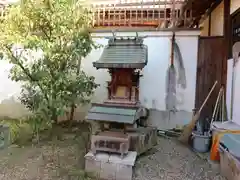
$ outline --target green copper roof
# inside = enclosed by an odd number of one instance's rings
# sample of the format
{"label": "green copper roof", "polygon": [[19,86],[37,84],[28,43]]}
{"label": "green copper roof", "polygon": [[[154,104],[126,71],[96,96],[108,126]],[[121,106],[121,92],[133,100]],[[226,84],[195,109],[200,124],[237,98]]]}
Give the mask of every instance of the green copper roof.
{"label": "green copper roof", "polygon": [[141,39],[110,39],[108,45],[105,47],[103,52],[99,60],[93,63],[93,66],[97,68],[137,68],[141,69],[142,68],[147,64],[148,52],[147,46],[143,44],[143,40]]}
{"label": "green copper roof", "polygon": [[137,119],[136,120],[137,109],[135,108],[131,108],[117,107],[107,106],[93,105],[91,109],[89,111],[87,115],[86,119],[91,120],[102,121],[111,122],[115,122],[129,124],[134,124],[134,123]]}

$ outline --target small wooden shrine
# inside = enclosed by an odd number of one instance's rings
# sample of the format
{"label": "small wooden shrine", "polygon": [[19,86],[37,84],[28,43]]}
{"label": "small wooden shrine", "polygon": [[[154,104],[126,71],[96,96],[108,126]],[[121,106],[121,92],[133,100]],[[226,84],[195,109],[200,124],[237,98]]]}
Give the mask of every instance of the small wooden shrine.
{"label": "small wooden shrine", "polygon": [[113,36],[113,38],[109,39],[108,45],[105,47],[103,52],[99,60],[93,63],[93,66],[97,68],[107,68],[111,77],[110,81],[106,83],[108,91],[108,98],[101,104],[92,104],[92,108],[91,108],[87,117],[88,121],[89,120],[101,121],[104,131],[104,124],[108,124],[110,129],[113,128],[122,129],[126,128],[126,125],[133,125],[143,116],[145,111],[140,107],[139,100],[139,82],[141,69],[147,64],[147,46],[143,44],[143,39],[138,37],[130,39],[131,38],[117,38]]}
{"label": "small wooden shrine", "polygon": [[[137,36],[133,38],[127,37],[118,37],[114,36],[108,40],[108,44],[105,48],[99,60],[93,63],[93,66],[97,68],[107,68],[112,79],[106,83],[108,91],[108,97],[102,104],[93,103],[91,109],[90,109],[86,118],[89,120],[98,121],[102,131],[92,136],[92,151],[96,152],[97,150],[111,152],[117,152],[123,155],[127,153],[129,149],[135,151],[138,149],[139,153],[145,148],[136,148],[138,134],[145,132],[147,140],[152,135],[152,128],[146,128],[143,130],[139,131],[139,126],[144,126],[148,115],[148,110],[142,107],[141,106],[139,100],[139,82],[141,75],[141,71],[147,63],[148,57],[148,50],[147,46],[143,44],[143,38]],[[147,147],[147,141],[144,145],[138,145]],[[151,129],[148,131],[145,129]]]}
{"label": "small wooden shrine", "polygon": [[[136,156],[144,152],[153,147],[156,143],[157,132],[155,128],[145,127],[148,114],[148,110],[142,107],[141,106],[139,100],[139,82],[141,75],[141,69],[147,64],[148,54],[147,46],[143,44],[143,39],[137,36],[133,38],[124,37],[118,38],[114,36],[108,41],[108,45],[104,49],[102,54],[99,60],[93,63],[93,66],[97,68],[97,69],[102,68],[108,69],[111,78],[110,82],[106,82],[108,93],[108,98],[104,100],[101,104],[93,103],[86,118],[90,120],[99,122],[100,127],[100,131],[93,135],[91,139],[91,151],[85,156],[86,160],[86,171],[93,171],[98,174],[100,179],[118,179],[116,174],[127,176],[124,179],[131,180],[132,175],[132,171],[131,167],[135,164]],[[119,166],[125,166],[120,170],[115,169]],[[129,165],[124,164],[123,161],[129,161]],[[105,167],[111,167],[111,172]],[[114,154],[121,154],[121,156],[115,156]],[[126,172],[125,168],[127,168],[129,172]],[[102,161],[100,157],[104,159]]]}

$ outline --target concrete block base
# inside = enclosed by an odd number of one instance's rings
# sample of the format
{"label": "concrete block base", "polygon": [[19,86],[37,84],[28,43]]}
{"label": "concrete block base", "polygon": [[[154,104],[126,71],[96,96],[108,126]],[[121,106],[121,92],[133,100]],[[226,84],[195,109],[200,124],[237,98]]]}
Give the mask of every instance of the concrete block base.
{"label": "concrete block base", "polygon": [[91,152],[87,153],[85,156],[85,169],[87,172],[91,172],[95,174],[96,175],[98,179],[107,180],[132,180],[132,177],[133,167],[135,164],[136,159],[137,155],[137,152],[130,151],[126,156],[122,159],[120,155],[115,154],[103,153],[98,153],[95,155]]}

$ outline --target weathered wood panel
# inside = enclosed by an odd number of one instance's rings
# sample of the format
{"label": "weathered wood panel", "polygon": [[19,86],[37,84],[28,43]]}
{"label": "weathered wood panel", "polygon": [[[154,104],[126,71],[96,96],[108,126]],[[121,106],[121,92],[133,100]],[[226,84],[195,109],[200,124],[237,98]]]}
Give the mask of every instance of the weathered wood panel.
{"label": "weathered wood panel", "polygon": [[224,79],[222,79],[222,75],[224,68],[223,69],[224,53],[224,38],[221,36],[217,37],[200,37],[199,42],[199,49],[198,56],[197,71],[196,94],[195,108],[199,108],[203,102],[210,90],[216,80],[218,81],[218,85],[217,86],[203,110],[201,116],[202,119],[209,118],[211,117],[218,93],[221,86],[221,85],[226,83]]}
{"label": "weathered wood panel", "polygon": [[240,41],[240,7],[236,12],[231,15],[230,30],[231,30],[230,39],[229,37],[230,42],[229,49],[228,48],[229,52],[229,58],[232,58],[232,47],[236,42]]}

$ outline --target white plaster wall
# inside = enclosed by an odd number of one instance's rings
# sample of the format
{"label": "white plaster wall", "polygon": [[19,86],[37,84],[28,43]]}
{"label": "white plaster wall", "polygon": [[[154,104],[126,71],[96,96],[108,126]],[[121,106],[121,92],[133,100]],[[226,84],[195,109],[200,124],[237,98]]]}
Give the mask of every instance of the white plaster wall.
{"label": "white plaster wall", "polygon": [[236,72],[234,83],[235,83],[234,87],[235,86],[233,93],[233,99],[234,97],[233,106],[233,118],[232,120],[240,125],[240,113],[239,109],[240,105],[240,93],[239,95],[240,87],[240,63],[238,62],[235,68],[235,72]]}
{"label": "white plaster wall", "polygon": [[[169,66],[170,62],[170,37],[159,37],[157,38],[146,38],[143,42],[147,45],[149,50],[148,55],[149,60],[148,65],[144,68],[143,72],[143,76],[140,82],[140,100],[146,107],[155,109],[160,110],[165,110],[165,101],[164,101],[166,85],[165,83],[167,70]],[[184,64],[186,70],[187,84],[187,89],[180,93],[183,97],[183,103],[179,104],[177,109],[186,110],[186,111],[190,110],[194,107],[195,97],[196,70],[197,62],[197,57],[198,37],[176,37],[176,40],[179,46],[183,56]]]}
{"label": "white plaster wall", "polygon": [[0,90],[0,101],[1,101],[7,98],[10,98],[11,96],[19,94],[20,90],[20,85],[14,82],[9,79],[8,80],[9,71],[11,67],[12,66],[5,61],[1,60],[0,63],[0,83],[1,81]]}
{"label": "white plaster wall", "polygon": [[[182,96],[182,103],[178,104],[179,111],[174,114],[166,111],[165,104],[166,75],[170,62],[170,47],[172,32],[139,32],[138,36],[147,36],[144,40],[144,44],[148,45],[148,64],[143,70],[143,76],[140,80],[140,100],[142,105],[150,109],[150,113],[149,124],[157,127],[160,129],[167,129],[176,127],[178,125],[184,125],[190,121],[192,114],[192,109],[194,108],[195,98],[196,68],[197,64],[198,42],[198,38],[199,32],[193,31],[182,31],[176,33],[176,40],[180,48],[183,57],[187,80],[187,88],[184,90],[178,92],[178,96]],[[101,102],[107,97],[106,84],[110,77],[106,70],[97,70],[92,67],[92,62],[98,60],[104,48],[99,49],[91,51],[93,52],[83,61],[83,68],[88,74],[96,77],[96,82],[100,84],[100,86],[96,91],[93,101],[96,102]],[[95,33],[93,36],[96,42],[103,45],[106,45],[108,40],[103,37],[112,36],[112,33]],[[120,32],[115,34],[118,36],[135,36],[134,32]]]}
{"label": "white plaster wall", "polygon": [[[92,102],[101,102],[107,98],[107,84],[106,82],[110,80],[110,78],[109,74],[106,69],[97,69],[93,67],[93,62],[97,61],[100,57],[103,51],[103,47],[101,48],[92,50],[92,51],[82,62],[82,69],[89,75],[91,75],[95,77],[95,82],[101,86],[96,89]],[[108,41],[107,39],[103,38],[94,38],[94,40],[97,44],[102,45],[107,45]]]}
{"label": "white plaster wall", "polygon": [[[233,105],[232,110],[233,115],[232,120],[230,116],[231,115],[229,115],[229,119],[234,121],[235,122],[240,125],[240,113],[239,109],[240,105],[240,97],[239,93],[240,89],[240,63],[238,62],[234,69],[235,73],[235,76],[233,81],[234,85],[235,86],[232,86],[232,81],[233,63],[233,59],[229,59],[231,60],[228,60],[228,65],[227,82],[227,99],[226,97],[227,102],[227,106],[228,114],[229,114],[230,114],[231,110],[231,104],[232,92],[233,92]],[[232,91],[232,87],[233,87],[233,91]]]}
{"label": "white plaster wall", "polygon": [[[196,72],[198,45],[198,35],[201,33],[197,31],[184,31],[176,32],[176,40],[180,48],[183,57],[187,80],[187,89],[178,92],[178,95],[182,97],[183,101],[178,106],[179,111],[169,117],[169,114],[165,112],[165,85],[166,75],[170,62],[170,40],[173,32],[165,31],[163,32],[139,32],[138,36],[146,36],[144,42],[148,47],[148,64],[143,70],[143,76],[140,81],[140,100],[143,105],[152,110],[150,121],[151,125],[159,127],[159,129],[171,128],[176,127],[176,124],[185,124],[190,120],[193,107],[194,109],[195,95]],[[110,78],[107,70],[97,69],[92,66],[92,62],[97,61],[101,55],[103,48],[93,50],[82,62],[82,67],[84,71],[90,75],[95,76],[97,83],[101,85],[96,91],[92,102],[101,102],[108,97],[107,96],[106,82]],[[13,95],[17,96],[20,91],[19,85],[8,79],[8,73],[9,65],[0,61],[2,63],[0,67],[1,69],[0,76],[3,86],[0,86],[0,101]],[[113,35],[110,33],[93,33],[93,37],[96,43],[103,45],[107,45],[108,40],[104,37]],[[137,34],[133,32],[118,32],[116,36],[134,36]],[[0,107],[0,117],[2,112]],[[85,108],[82,113],[86,112]],[[172,122],[168,122],[170,118]],[[1,70],[5,69],[5,71]]]}
{"label": "white plaster wall", "polygon": [[232,92],[232,81],[233,65],[233,59],[229,59],[228,61],[227,68],[228,66],[227,73],[227,82],[226,97],[226,103],[228,115],[228,119],[231,120],[232,120],[231,117],[231,102],[232,96],[231,98]]}
{"label": "white plaster wall", "polygon": [[[141,36],[149,35],[149,37],[144,38],[144,44],[148,46],[148,62],[147,66],[143,70],[143,76],[140,81],[140,100],[142,104],[149,108],[152,108],[160,110],[165,110],[165,104],[164,99],[166,86],[165,85],[166,75],[170,62],[170,47],[171,43],[170,39],[172,34],[171,32],[160,32],[150,35],[152,33],[148,32],[145,32],[138,35]],[[182,53],[185,67],[186,71],[187,81],[187,89],[182,94],[186,97],[183,103],[179,105],[179,108],[183,110],[189,110],[193,109],[195,98],[196,68],[197,64],[198,40],[198,32],[189,36],[188,37],[188,32],[183,32],[176,35],[176,40],[179,46]],[[100,101],[106,97],[106,81],[110,79],[108,72],[105,70],[98,69],[93,68],[92,63],[100,58],[103,48],[92,51],[86,59],[82,61],[82,67],[88,74],[96,77],[96,82],[100,84],[100,87],[96,91],[93,101]],[[108,40],[103,37],[112,35],[108,33],[100,33],[93,35],[95,41],[99,44],[106,45]],[[134,36],[136,33],[118,33],[117,36]]]}

